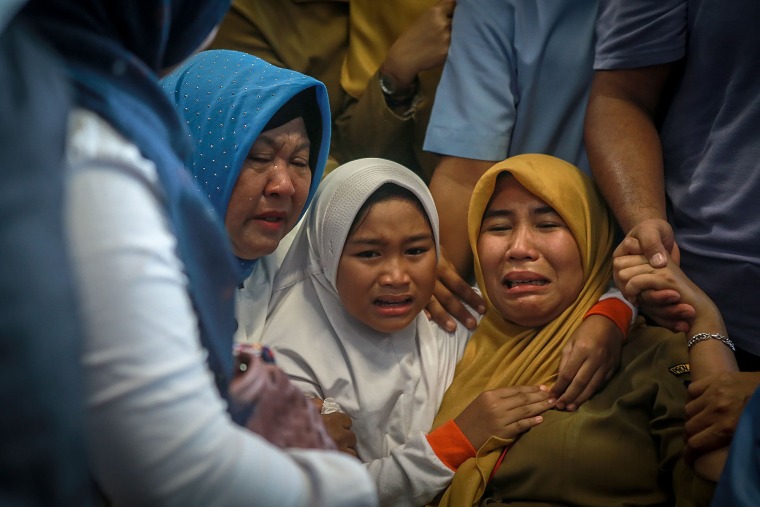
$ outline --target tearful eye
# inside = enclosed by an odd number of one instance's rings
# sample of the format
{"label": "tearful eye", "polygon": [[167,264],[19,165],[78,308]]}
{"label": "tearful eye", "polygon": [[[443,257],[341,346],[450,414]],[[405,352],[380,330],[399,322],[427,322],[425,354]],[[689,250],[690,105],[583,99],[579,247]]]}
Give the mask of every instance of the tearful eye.
{"label": "tearful eye", "polygon": [[408,249],[406,253],[409,255],[417,256],[425,253],[430,250],[428,248],[420,247],[416,247],[418,248],[414,248]]}

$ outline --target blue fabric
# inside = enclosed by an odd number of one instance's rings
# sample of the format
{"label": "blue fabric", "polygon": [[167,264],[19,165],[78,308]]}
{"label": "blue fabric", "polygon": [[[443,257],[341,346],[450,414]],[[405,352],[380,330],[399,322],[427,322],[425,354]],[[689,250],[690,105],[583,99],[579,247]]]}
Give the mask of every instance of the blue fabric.
{"label": "blue fabric", "polygon": [[756,507],[760,501],[760,389],[758,389],[748,403],[740,419],[736,429],[728,458],[715,492],[712,503],[712,507]]}
{"label": "blue fabric", "polygon": [[208,352],[207,360],[221,394],[225,397],[232,372],[232,340],[236,325],[234,315],[234,289],[238,279],[234,259],[227,246],[225,233],[185,170],[180,157],[185,155],[190,147],[177,114],[159,86],[157,74],[187,57],[202,44],[227,11],[230,2],[223,0],[141,0],[137,3],[108,0],[31,0],[22,14],[61,54],[75,88],[75,103],[100,115],[125,137],[136,145],[144,157],[154,162],[163,188],[165,209],[178,243],[178,256],[182,260],[189,282],[189,292],[198,318],[202,344]]}
{"label": "blue fabric", "polygon": [[[82,335],[72,272],[68,258],[61,210],[63,206],[65,133],[70,101],[65,76],[47,47],[43,47],[27,27],[7,16],[0,27],[0,80],[4,88],[0,98],[0,150],[2,154],[0,196],[0,340],[0,492],[0,504],[4,507],[61,507],[90,505],[90,485],[85,454],[82,409],[84,403],[80,351]],[[8,5],[0,5],[0,12],[7,14]]]}
{"label": "blue fabric", "polygon": [[551,154],[572,163],[588,173],[588,163],[583,144],[583,122],[592,72],[594,29],[598,0],[552,1],[527,2],[512,0],[458,0],[453,19],[451,45],[436,96],[423,149],[445,155],[489,161],[500,161],[511,156],[527,153]]}
{"label": "blue fabric", "polygon": [[[161,84],[183,118],[189,138],[194,148],[185,165],[210,201],[220,221],[224,223],[227,207],[244,161],[252,145],[274,114],[297,93],[313,87],[322,122],[320,140],[309,139],[318,146],[308,198],[301,214],[306,210],[322,177],[329,150],[331,121],[327,91],[321,82],[297,72],[277,67],[247,53],[225,50],[213,50],[198,53],[162,80]],[[238,259],[243,269],[241,280],[250,274],[255,261]]]}
{"label": "blue fabric", "polygon": [[679,60],[672,98],[660,127],[669,222],[673,226],[686,272],[715,302],[723,315],[729,333],[738,347],[760,356],[760,341],[757,337],[758,314],[752,305],[734,303],[754,300],[760,281],[760,199],[760,136],[757,131],[760,120],[760,32],[756,26],[760,16],[760,3],[756,0],[737,0],[730,2],[719,0],[602,0],[597,31],[598,37],[596,67],[602,69],[632,68]]}

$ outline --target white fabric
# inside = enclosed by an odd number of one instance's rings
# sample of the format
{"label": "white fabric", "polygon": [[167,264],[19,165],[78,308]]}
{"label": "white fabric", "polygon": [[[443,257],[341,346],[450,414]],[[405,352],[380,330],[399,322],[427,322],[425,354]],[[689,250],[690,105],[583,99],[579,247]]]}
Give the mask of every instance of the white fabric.
{"label": "white fabric", "polygon": [[181,263],[175,255],[175,241],[161,207],[155,166],[140,156],[138,150],[93,113],[79,110],[72,114],[67,155],[72,169],[68,182],[65,219],[80,289],[86,332],[83,354],[86,382],[86,434],[92,473],[115,505],[205,506],[282,505],[304,506],[375,505],[373,486],[364,469],[352,459],[335,452],[291,451],[287,454],[230,421],[206,365]]}
{"label": "white fabric", "polygon": [[[451,472],[435,457],[424,435],[430,428],[444,391],[452,379],[455,365],[470,334],[461,324],[455,333],[447,333],[421,315],[406,329],[389,335],[380,333],[357,321],[344,311],[336,291],[337,267],[349,229],[358,211],[369,196],[384,183],[392,182],[408,189],[418,197],[428,215],[438,248],[438,220],[433,201],[424,182],[403,166],[380,159],[361,159],[341,166],[324,179],[277,276],[264,333],[264,341],[274,349],[277,362],[306,393],[322,398],[333,397],[352,419],[359,457],[365,462],[387,458],[370,464],[369,469],[376,479],[382,503],[388,505],[419,504],[430,500],[450,480]],[[391,452],[409,441],[407,455],[401,449]]]}
{"label": "white fabric", "polygon": [[235,341],[239,343],[261,343],[268,307],[272,292],[275,277],[299,227],[302,220],[281,240],[277,249],[272,253],[259,259],[254,266],[252,273],[238,290],[236,297],[236,317],[238,325],[235,335]]}

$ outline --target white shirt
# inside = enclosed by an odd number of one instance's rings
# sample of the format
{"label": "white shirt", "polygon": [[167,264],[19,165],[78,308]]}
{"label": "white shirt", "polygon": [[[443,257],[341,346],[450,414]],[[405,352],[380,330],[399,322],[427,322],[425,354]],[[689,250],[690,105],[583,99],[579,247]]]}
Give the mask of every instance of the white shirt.
{"label": "white shirt", "polygon": [[205,353],[200,344],[197,323],[187,291],[187,281],[159,199],[160,189],[155,168],[138,150],[95,114],[80,110],[71,115],[67,156],[72,168],[68,183],[65,218],[81,295],[87,335],[82,353],[86,379],[86,413],[88,450],[94,477],[114,505],[200,505],[355,506],[376,504],[373,486],[366,472],[356,460],[336,452],[297,450],[284,452],[230,421],[205,362]]}

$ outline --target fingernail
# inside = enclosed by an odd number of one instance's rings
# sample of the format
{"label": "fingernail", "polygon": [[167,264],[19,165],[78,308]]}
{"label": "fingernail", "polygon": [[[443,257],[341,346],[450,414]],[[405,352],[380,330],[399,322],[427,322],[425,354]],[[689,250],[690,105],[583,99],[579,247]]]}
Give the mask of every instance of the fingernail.
{"label": "fingernail", "polygon": [[536,422],[539,423],[543,421],[543,417],[541,416],[536,416],[535,419]]}
{"label": "fingernail", "polygon": [[577,408],[577,406],[575,404],[571,404],[567,406],[567,410],[573,412],[571,411],[575,411]]}
{"label": "fingernail", "polygon": [[545,385],[540,385],[538,386],[541,391],[548,391],[548,387]]}
{"label": "fingernail", "polygon": [[557,402],[557,399],[553,398],[549,398],[547,401],[548,404],[553,405]]}
{"label": "fingernail", "polygon": [[477,313],[484,314],[486,310],[486,309],[485,305],[480,305],[475,309],[479,312]]}
{"label": "fingernail", "polygon": [[651,263],[656,266],[659,266],[665,264],[665,258],[661,253],[657,253],[653,255],[651,259]]}
{"label": "fingernail", "polygon": [[469,318],[467,319],[466,320],[466,327],[468,327],[468,329],[473,329],[475,328],[477,324],[474,318]]}
{"label": "fingernail", "polygon": [[448,320],[445,325],[447,331],[452,332],[456,330],[456,325],[452,320]]}

